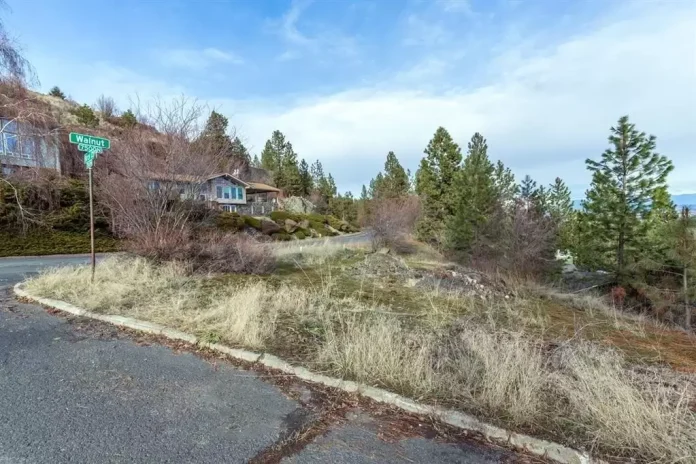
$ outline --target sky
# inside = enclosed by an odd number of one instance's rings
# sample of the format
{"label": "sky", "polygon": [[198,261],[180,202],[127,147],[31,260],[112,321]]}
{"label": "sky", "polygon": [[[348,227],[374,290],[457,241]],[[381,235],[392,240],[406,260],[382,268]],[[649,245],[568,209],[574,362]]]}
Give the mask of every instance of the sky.
{"label": "sky", "polygon": [[673,194],[696,193],[696,0],[248,0],[6,0],[11,9],[2,12],[7,29],[19,42],[37,71],[42,92],[56,85],[78,102],[92,104],[102,94],[113,97],[124,111],[134,99],[194,97],[225,114],[252,154],[259,153],[273,130],[283,131],[300,158],[318,159],[335,178],[340,190],[355,193],[382,169],[388,151],[394,151],[404,166],[415,172],[427,144],[439,125],[446,128],[465,152],[468,141],[477,130],[487,138],[491,160],[502,160],[520,178],[527,174],[544,185],[561,176],[571,188],[574,198],[582,198],[591,180],[584,162],[586,158],[598,158],[606,148],[610,127],[626,113],[638,129],[657,136],[657,150],[671,159],[676,167],[668,180]]}

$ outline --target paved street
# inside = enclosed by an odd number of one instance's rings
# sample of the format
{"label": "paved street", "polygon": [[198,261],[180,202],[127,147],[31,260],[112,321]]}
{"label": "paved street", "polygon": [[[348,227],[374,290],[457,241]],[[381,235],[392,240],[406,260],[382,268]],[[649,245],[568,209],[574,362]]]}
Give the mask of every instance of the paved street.
{"label": "paved street", "polygon": [[18,303],[12,298],[10,285],[45,266],[87,262],[88,257],[12,258],[0,259],[0,463],[73,463],[178,462],[225,463],[264,462],[311,463],[452,463],[516,462],[521,458],[503,450],[482,445],[477,442],[449,443],[429,428],[398,419],[399,415],[352,404],[335,409],[341,414],[326,414],[336,404],[319,391],[290,379],[268,379],[261,373],[242,369],[224,361],[210,359],[136,335],[124,333],[111,326],[81,319],[52,315],[37,306]]}

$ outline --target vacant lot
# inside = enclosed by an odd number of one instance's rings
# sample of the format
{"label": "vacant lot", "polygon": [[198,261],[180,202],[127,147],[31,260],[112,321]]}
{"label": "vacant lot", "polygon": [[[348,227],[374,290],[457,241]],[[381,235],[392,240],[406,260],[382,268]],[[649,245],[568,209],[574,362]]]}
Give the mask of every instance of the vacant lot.
{"label": "vacant lot", "polygon": [[635,458],[644,462],[689,462],[696,458],[696,414],[693,407],[696,394],[696,341],[682,332],[637,317],[620,314],[597,297],[561,294],[548,288],[486,276],[441,261],[433,252],[401,257],[333,246],[296,248],[284,247],[280,253],[281,265],[269,276],[230,275],[190,276],[180,264],[155,265],[138,258],[109,259],[98,266],[95,283],[90,286],[88,268],[65,268],[49,271],[28,282],[27,289],[34,294],[61,299],[101,313],[124,314],[174,327],[232,345],[266,350],[314,370],[375,385],[424,401],[458,408],[505,427],[559,441],[611,458]]}

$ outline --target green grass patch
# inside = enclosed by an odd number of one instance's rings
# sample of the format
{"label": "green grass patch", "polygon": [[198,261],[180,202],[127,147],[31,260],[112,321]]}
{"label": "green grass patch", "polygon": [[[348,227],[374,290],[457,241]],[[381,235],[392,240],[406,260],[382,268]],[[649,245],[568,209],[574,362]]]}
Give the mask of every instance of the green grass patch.
{"label": "green grass patch", "polygon": [[[90,252],[90,237],[88,232],[81,233],[73,232],[42,230],[30,231],[25,237],[17,232],[0,232],[0,256],[26,256],[60,254],[77,254]],[[95,239],[95,251],[100,252],[114,252],[120,250],[120,242],[111,236],[97,235]]]}

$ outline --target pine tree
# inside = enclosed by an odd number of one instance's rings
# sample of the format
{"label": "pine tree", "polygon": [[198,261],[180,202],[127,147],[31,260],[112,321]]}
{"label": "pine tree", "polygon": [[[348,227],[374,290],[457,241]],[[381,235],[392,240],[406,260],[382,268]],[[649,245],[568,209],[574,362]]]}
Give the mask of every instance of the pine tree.
{"label": "pine tree", "polygon": [[557,236],[557,246],[562,250],[571,250],[575,244],[574,234],[575,226],[575,218],[571,194],[569,189],[561,178],[557,177],[554,182],[549,186],[547,199],[547,210],[558,231]]}
{"label": "pine tree", "polygon": [[599,161],[586,160],[587,167],[592,173],[592,183],[583,202],[583,217],[592,236],[587,238],[593,245],[595,253],[610,262],[620,282],[626,279],[628,265],[638,260],[641,246],[648,232],[648,223],[645,219],[650,212],[652,200],[657,189],[666,189],[666,178],[673,168],[672,164],[666,157],[655,152],[656,138],[637,131],[634,124],[629,123],[628,116],[619,119],[617,126],[611,128],[609,140],[611,147],[605,151]]}
{"label": "pine tree", "polygon": [[325,175],[323,169],[322,163],[318,160],[317,160],[311,165],[310,169],[315,189],[318,189],[325,179]]}
{"label": "pine tree", "polygon": [[262,165],[260,160],[257,154],[255,154],[253,159],[251,163],[252,166],[256,168],[262,168]]}
{"label": "pine tree", "polygon": [[548,192],[548,211],[552,218],[560,223],[566,221],[571,217],[573,210],[573,203],[571,199],[571,194],[569,189],[561,178],[557,177],[552,185],[550,184]]}
{"label": "pine tree", "polygon": [[380,198],[382,196],[382,192],[384,188],[384,176],[380,171],[377,176],[370,181],[369,186],[369,196],[374,199]]}
{"label": "pine tree", "polygon": [[66,96],[58,86],[54,86],[49,92],[49,95],[60,98],[60,99],[65,100]]}
{"label": "pine tree", "polygon": [[365,201],[370,199],[369,194],[368,196],[368,191],[365,185],[363,184],[362,186],[360,200]]}
{"label": "pine tree", "polygon": [[453,216],[447,221],[447,235],[449,247],[461,251],[469,251],[473,243],[483,231],[495,209],[498,200],[494,177],[495,168],[488,158],[486,139],[479,133],[475,133],[468,145],[468,151],[461,170],[457,173],[453,187],[456,205]]}
{"label": "pine tree", "polygon": [[390,151],[387,156],[384,168],[383,182],[380,187],[379,192],[379,197],[390,198],[401,197],[407,195],[409,191],[409,180],[408,175],[399,162],[394,152]]}
{"label": "pine tree", "polygon": [[497,197],[501,205],[505,207],[510,207],[513,205],[515,198],[519,193],[519,185],[515,182],[515,177],[510,168],[506,168],[500,160],[496,164],[493,176]]}
{"label": "pine tree", "polygon": [[290,142],[286,142],[281,156],[280,167],[280,173],[276,181],[278,186],[283,189],[288,196],[297,195],[302,195],[303,183],[297,161],[297,156]]}
{"label": "pine tree", "polygon": [[692,314],[690,302],[690,297],[693,292],[693,288],[689,286],[689,278],[693,283],[693,277],[696,270],[696,222],[688,207],[683,207],[678,219],[672,222],[672,226],[668,234],[671,246],[669,257],[673,259],[682,271],[682,295],[685,311],[685,322],[684,326],[688,331],[692,331]]}
{"label": "pine tree", "polygon": [[308,164],[306,160],[302,159],[299,166],[299,173],[301,181],[301,195],[305,196],[309,196],[312,192],[314,188],[313,178]]}
{"label": "pine tree", "polygon": [[250,154],[247,149],[238,137],[236,137],[231,141],[230,154],[231,156],[236,162],[245,166],[251,164]]}
{"label": "pine tree", "polygon": [[261,153],[261,166],[270,173],[276,187],[281,188],[285,184],[282,171],[282,160],[286,147],[286,143],[285,136],[279,131],[275,129],[270,139],[266,141],[264,148]]}
{"label": "pine tree", "polygon": [[439,126],[424,152],[426,156],[422,159],[416,175],[416,193],[421,197],[423,206],[423,215],[417,226],[417,234],[423,240],[442,244],[444,240],[445,221],[452,216],[454,210],[453,191],[452,187],[462,159],[460,148],[454,141],[445,128]]}
{"label": "pine tree", "polygon": [[537,183],[527,174],[521,182],[520,187],[520,196],[523,200],[530,203],[532,199],[537,188]]}

